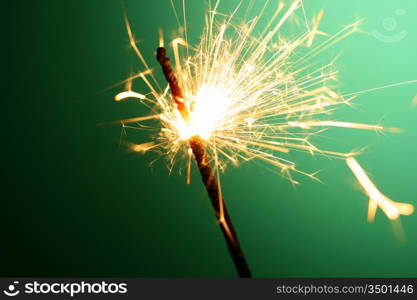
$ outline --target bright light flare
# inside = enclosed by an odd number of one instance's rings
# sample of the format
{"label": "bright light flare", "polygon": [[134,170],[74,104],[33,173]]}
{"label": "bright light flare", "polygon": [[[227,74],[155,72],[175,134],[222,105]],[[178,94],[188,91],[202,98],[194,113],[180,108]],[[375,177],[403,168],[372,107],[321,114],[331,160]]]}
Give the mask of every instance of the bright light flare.
{"label": "bright light flare", "polygon": [[187,140],[193,136],[198,135],[207,141],[217,131],[221,131],[223,126],[225,126],[233,115],[232,109],[230,109],[233,104],[233,100],[228,97],[225,91],[220,88],[213,86],[202,86],[197,93],[194,100],[191,104],[192,108],[189,113],[189,119],[183,125],[178,126],[179,130],[179,134],[183,140]]}

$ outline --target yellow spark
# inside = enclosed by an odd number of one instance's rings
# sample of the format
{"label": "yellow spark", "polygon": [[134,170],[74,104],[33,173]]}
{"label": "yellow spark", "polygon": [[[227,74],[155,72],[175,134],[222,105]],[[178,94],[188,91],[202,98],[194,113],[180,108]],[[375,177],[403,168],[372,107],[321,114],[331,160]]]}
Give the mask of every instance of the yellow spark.
{"label": "yellow spark", "polygon": [[130,91],[125,91],[118,94],[114,97],[115,101],[120,101],[130,97],[135,98],[141,99],[145,99],[147,97],[139,93],[135,92],[128,90]]}
{"label": "yellow spark", "polygon": [[115,122],[123,124],[132,123],[136,123],[140,122],[154,119],[158,119],[159,117],[159,115],[148,115],[150,116],[137,117],[126,119],[118,121]]}
{"label": "yellow spark", "polygon": [[347,122],[335,121],[311,121],[303,122],[293,121],[287,123],[291,126],[298,127],[305,129],[309,129],[313,127],[320,126],[342,127],[349,128],[361,129],[370,130],[381,130],[385,129],[382,126],[376,125],[363,124]]}
{"label": "yellow spark", "polygon": [[312,27],[309,33],[309,37],[307,43],[307,47],[311,47],[316,36],[317,35],[329,35],[325,33],[318,30],[319,25],[323,17],[325,11],[321,10],[320,11],[316,17],[314,18],[313,19],[312,23]]}
{"label": "yellow spark", "polygon": [[164,47],[164,36],[163,31],[160,27],[158,31],[159,35],[159,47]]}
{"label": "yellow spark", "polygon": [[390,199],[380,192],[373,182],[370,179],[366,173],[354,157],[350,157],[346,159],[346,163],[352,171],[355,176],[369,198],[368,215],[368,221],[371,222],[374,220],[377,208],[380,207],[381,209],[390,220],[395,220],[401,215],[411,215],[414,211],[414,206],[410,204],[406,203],[396,202]]}
{"label": "yellow spark", "polygon": [[401,132],[401,128],[389,127],[384,127],[380,125],[363,124],[359,123],[350,122],[334,121],[327,120],[325,121],[308,121],[304,122],[292,121],[288,122],[288,125],[305,129],[310,129],[314,127],[340,127],[356,129],[370,130],[379,131],[385,131],[395,133]]}
{"label": "yellow spark", "polygon": [[372,88],[359,91],[345,94],[343,96],[359,95],[362,94],[383,89],[396,87],[410,84],[415,83],[417,83],[417,79],[413,80],[406,81],[390,84],[389,84]]}
{"label": "yellow spark", "polygon": [[131,145],[131,149],[136,152],[145,152],[153,148],[157,147],[158,146],[154,144],[156,143],[150,142],[148,142],[146,143],[134,145]]}

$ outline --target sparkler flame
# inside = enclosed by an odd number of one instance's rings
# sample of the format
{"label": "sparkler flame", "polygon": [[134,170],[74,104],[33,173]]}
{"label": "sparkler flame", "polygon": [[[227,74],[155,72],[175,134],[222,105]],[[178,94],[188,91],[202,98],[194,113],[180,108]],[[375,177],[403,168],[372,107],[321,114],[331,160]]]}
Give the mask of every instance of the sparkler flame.
{"label": "sparkler flame", "polygon": [[[199,43],[193,47],[188,44],[185,27],[185,36],[174,39],[171,43],[175,61],[175,72],[184,97],[174,100],[185,107],[187,117],[170,98],[169,87],[161,89],[150,68],[139,49],[127,19],[126,25],[131,45],[146,70],[127,79],[127,90],[114,97],[119,101],[128,97],[138,98],[142,103],[150,104],[151,116],[122,121],[125,127],[130,123],[129,128],[142,129],[142,121],[157,118],[159,122],[151,144],[134,145],[132,149],[142,152],[149,150],[162,149],[167,153],[170,170],[179,157],[188,157],[188,183],[191,156],[188,141],[192,137],[198,135],[204,140],[206,150],[216,170],[223,170],[228,163],[237,164],[242,161],[258,159],[281,170],[281,174],[293,183],[298,184],[291,174],[299,173],[316,180],[315,173],[307,173],[298,169],[294,163],[281,155],[294,150],[347,159],[348,164],[368,193],[372,190],[369,178],[366,184],[363,174],[358,176],[360,169],[351,156],[358,153],[343,153],[319,148],[310,141],[310,137],[322,131],[316,127],[340,127],[380,131],[384,130],[393,131],[397,129],[373,125],[331,120],[327,118],[337,106],[349,104],[355,95],[346,98],[333,89],[330,84],[338,75],[331,62],[323,66],[311,61],[318,55],[345,37],[358,30],[359,21],[346,26],[334,35],[329,35],[318,30],[323,14],[323,10],[310,22],[305,18],[303,30],[292,39],[284,39],[279,30],[300,10],[305,14],[302,0],[296,0],[286,8],[281,4],[261,32],[257,32],[259,24],[266,7],[257,16],[240,26],[234,24],[234,17],[239,7],[228,16],[217,12],[219,1],[208,10],[203,31]],[[402,209],[380,194],[371,196],[370,207],[380,206],[390,219],[396,218],[400,214],[412,213],[409,207]],[[138,93],[131,90],[131,82],[138,77],[149,87],[149,94]],[[315,46],[318,35],[327,37]],[[163,34],[160,30],[160,45],[164,45]],[[397,207],[397,213],[390,207]]]}

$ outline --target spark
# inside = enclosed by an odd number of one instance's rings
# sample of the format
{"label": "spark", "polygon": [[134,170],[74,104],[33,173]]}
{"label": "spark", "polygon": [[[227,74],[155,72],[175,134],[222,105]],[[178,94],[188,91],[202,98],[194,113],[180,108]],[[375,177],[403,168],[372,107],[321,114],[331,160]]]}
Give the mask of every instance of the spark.
{"label": "spark", "polygon": [[[151,140],[154,144],[144,143],[146,150],[153,150],[166,154],[170,171],[176,163],[186,160],[187,182],[190,183],[191,155],[188,141],[195,135],[202,139],[206,151],[216,172],[224,170],[229,163],[234,165],[255,159],[277,168],[280,174],[294,184],[299,184],[293,175],[298,174],[317,180],[314,172],[301,171],[286,155],[293,151],[299,151],[344,159],[359,172],[352,156],[358,152],[343,153],[329,149],[322,149],[311,141],[312,137],[322,132],[323,128],[336,127],[367,130],[397,132],[396,128],[328,119],[335,108],[349,104],[355,95],[380,88],[342,95],[334,87],[338,73],[332,62],[322,65],[315,59],[318,55],[349,35],[358,31],[360,20],[345,26],[333,35],[319,31],[319,25],[324,16],[323,10],[309,22],[301,0],[294,1],[287,7],[281,2],[276,11],[268,21],[266,27],[259,28],[266,6],[254,17],[239,25],[235,20],[239,5],[229,16],[218,12],[219,0],[206,12],[205,24],[198,43],[194,46],[188,43],[186,14],[183,1],[183,25],[179,24],[180,18],[171,0],[177,22],[184,30],[168,44],[164,42],[162,30],[159,31],[160,45],[171,46],[174,59],[174,70],[183,96],[172,101],[168,86],[161,88],[138,46],[126,17],[125,21],[130,44],[145,69],[123,82],[130,82],[135,79],[141,79],[150,90],[146,93],[138,93],[128,89],[115,96],[116,101],[131,97],[147,100],[151,112],[148,116],[122,120],[121,124],[134,123],[131,128],[142,129],[145,121],[147,130],[154,129]],[[397,206],[379,192],[371,197],[370,207],[380,206],[389,218],[395,218],[399,214],[407,212],[404,205]],[[293,36],[284,37],[281,33],[300,9],[306,23]],[[405,83],[384,86],[397,86]],[[396,214],[391,207],[398,209]],[[371,186],[367,180],[367,189]]]}
{"label": "spark", "polygon": [[136,152],[146,152],[153,148],[159,146],[154,144],[156,143],[150,142],[148,142],[146,143],[135,145],[131,145],[131,149]]}
{"label": "spark", "polygon": [[137,117],[126,119],[119,121],[117,121],[121,123],[122,124],[131,123],[135,123],[145,121],[154,119],[158,119],[160,117],[157,115],[148,115],[150,116]]}
{"label": "spark", "polygon": [[381,131],[385,131],[395,133],[401,132],[401,128],[389,127],[384,127],[380,125],[363,124],[359,123],[348,122],[334,121],[328,120],[326,121],[314,121],[300,122],[296,121],[288,122],[289,126],[299,127],[305,129],[310,129],[313,127],[339,127],[359,129],[368,130]]}
{"label": "spark", "polygon": [[359,91],[345,94],[343,95],[346,96],[358,95],[370,92],[384,89],[388,88],[401,86],[410,84],[415,83],[417,83],[417,79],[413,80],[410,80],[402,82],[394,83],[376,87]]}
{"label": "spark", "polygon": [[125,91],[120,93],[115,96],[115,101],[120,101],[127,98],[131,97],[140,99],[144,99],[147,97],[139,93],[135,92],[128,90],[130,91]]}
{"label": "spark", "polygon": [[406,203],[396,202],[390,199],[379,191],[375,185],[370,179],[366,173],[354,157],[350,157],[345,160],[347,164],[355,176],[369,198],[368,215],[368,221],[371,222],[374,220],[377,208],[379,207],[385,214],[390,220],[396,220],[401,215],[411,215],[414,211],[414,206],[410,204]]}

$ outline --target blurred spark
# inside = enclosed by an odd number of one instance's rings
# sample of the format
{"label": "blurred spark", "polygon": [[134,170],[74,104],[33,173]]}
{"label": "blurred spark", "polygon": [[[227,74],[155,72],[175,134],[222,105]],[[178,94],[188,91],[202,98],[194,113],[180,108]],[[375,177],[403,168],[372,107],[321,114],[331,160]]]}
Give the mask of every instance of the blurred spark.
{"label": "blurred spark", "polygon": [[355,176],[369,198],[368,215],[368,221],[373,223],[378,206],[390,220],[394,220],[398,219],[400,215],[411,215],[414,211],[414,206],[410,204],[406,203],[396,202],[390,199],[380,192],[373,182],[370,179],[364,170],[360,165],[354,157],[350,157],[345,160],[347,164]]}

